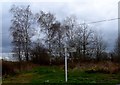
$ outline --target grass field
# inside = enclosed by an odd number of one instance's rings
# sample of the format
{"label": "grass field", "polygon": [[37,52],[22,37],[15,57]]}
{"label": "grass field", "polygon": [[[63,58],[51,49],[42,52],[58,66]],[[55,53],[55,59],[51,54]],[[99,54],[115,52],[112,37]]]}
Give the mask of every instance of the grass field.
{"label": "grass field", "polygon": [[[64,74],[64,69],[63,67],[51,66],[38,66],[40,67],[36,67],[31,70],[27,71],[24,71],[15,75],[9,76],[3,78],[3,84],[6,83],[65,83]],[[68,72],[68,83],[110,83],[112,84],[113,82],[113,85],[118,84],[120,83],[120,73],[115,74],[95,73],[88,73],[81,69],[69,69]]]}

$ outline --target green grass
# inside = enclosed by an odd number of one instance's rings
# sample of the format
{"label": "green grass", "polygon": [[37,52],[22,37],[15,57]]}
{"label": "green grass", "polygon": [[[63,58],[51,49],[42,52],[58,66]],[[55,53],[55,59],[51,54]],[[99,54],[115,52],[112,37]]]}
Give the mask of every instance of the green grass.
{"label": "green grass", "polygon": [[[24,71],[18,74],[12,76],[8,76],[8,77],[3,79],[3,83],[65,83],[64,73],[64,69],[56,66],[39,66],[41,67],[37,67],[29,71]],[[79,69],[69,69],[68,74],[68,83],[113,83],[115,84],[120,83],[120,73],[115,74],[111,74],[97,73],[87,73],[83,70]]]}

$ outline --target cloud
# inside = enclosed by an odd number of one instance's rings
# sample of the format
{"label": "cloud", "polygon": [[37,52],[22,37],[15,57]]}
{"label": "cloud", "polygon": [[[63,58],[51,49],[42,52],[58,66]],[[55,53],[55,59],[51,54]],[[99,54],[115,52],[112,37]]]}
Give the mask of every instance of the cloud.
{"label": "cloud", "polygon": [[[0,2],[73,2],[75,0],[18,0],[20,1],[16,0],[1,0]],[[76,0],[76,1],[77,1],[78,0]]]}
{"label": "cloud", "polygon": [[[120,0],[103,0],[105,1],[97,0],[43,0],[45,1],[41,0],[40,1],[36,0],[20,0],[20,2],[17,2],[18,0],[16,2],[12,2],[16,0],[1,0],[2,4],[2,20],[0,16],[0,18],[2,21],[2,43],[3,43],[2,47],[4,52],[6,52],[10,51],[11,47],[10,46],[11,39],[9,31],[11,16],[11,14],[9,12],[10,7],[14,4],[19,5],[26,5],[30,4],[32,9],[33,13],[36,13],[40,11],[41,10],[48,12],[50,11],[50,12],[54,13],[59,20],[61,20],[65,18],[66,16],[75,15],[78,19],[80,23],[84,21],[87,23],[91,22],[96,21],[107,19],[119,17],[117,16],[118,12],[118,9],[117,11],[118,5],[118,1]],[[112,48],[110,45],[111,48],[112,49],[114,45],[113,44],[117,35],[118,28],[117,27],[117,19],[116,21],[106,22],[102,23],[92,24],[95,29],[101,30],[104,36],[104,39],[110,43],[109,44],[113,43],[112,44]],[[108,41],[112,41],[110,42]]]}

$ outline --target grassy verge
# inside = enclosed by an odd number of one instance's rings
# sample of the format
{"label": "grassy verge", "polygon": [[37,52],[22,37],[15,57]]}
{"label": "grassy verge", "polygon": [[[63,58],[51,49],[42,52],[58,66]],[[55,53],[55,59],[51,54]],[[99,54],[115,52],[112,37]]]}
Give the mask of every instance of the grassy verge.
{"label": "grassy verge", "polygon": [[[37,67],[29,71],[24,71],[18,74],[12,76],[8,76],[4,78],[3,79],[3,83],[65,83],[64,74],[64,68],[59,67],[55,66],[40,66],[38,67]],[[120,83],[120,73],[113,74],[109,73],[110,74],[105,73],[107,74],[103,73],[88,73],[81,69],[69,69],[68,72],[68,83],[112,83],[116,84]]]}

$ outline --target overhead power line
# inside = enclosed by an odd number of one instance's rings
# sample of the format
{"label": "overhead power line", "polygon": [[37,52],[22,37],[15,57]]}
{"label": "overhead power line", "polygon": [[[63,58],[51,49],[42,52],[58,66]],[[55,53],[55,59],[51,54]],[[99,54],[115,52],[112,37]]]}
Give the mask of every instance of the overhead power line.
{"label": "overhead power line", "polygon": [[104,22],[116,20],[120,19],[120,18],[111,18],[113,19],[108,19],[96,21],[91,22],[87,23],[82,23],[79,25],[90,24],[99,23]]}

